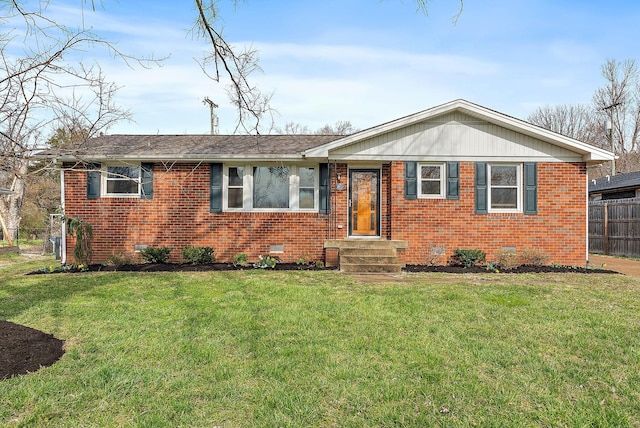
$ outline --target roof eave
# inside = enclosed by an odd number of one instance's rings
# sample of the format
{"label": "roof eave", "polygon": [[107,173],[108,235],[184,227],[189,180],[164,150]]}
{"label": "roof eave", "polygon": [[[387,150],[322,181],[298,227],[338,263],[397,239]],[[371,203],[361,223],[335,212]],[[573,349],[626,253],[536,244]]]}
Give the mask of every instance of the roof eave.
{"label": "roof eave", "polygon": [[301,161],[306,159],[300,154],[244,154],[240,155],[222,154],[194,154],[192,155],[92,155],[61,156],[54,158],[60,162],[115,162],[120,161],[127,162],[170,162],[179,161],[188,162],[219,162],[248,161]]}

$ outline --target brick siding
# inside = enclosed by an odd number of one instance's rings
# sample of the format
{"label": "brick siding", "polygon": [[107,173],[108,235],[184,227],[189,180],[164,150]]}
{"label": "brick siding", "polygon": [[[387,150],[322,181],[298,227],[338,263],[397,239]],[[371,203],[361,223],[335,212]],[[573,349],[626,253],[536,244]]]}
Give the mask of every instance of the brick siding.
{"label": "brick siding", "polygon": [[[134,244],[172,247],[171,261],[180,261],[181,248],[186,245],[215,247],[217,261],[230,262],[238,252],[247,252],[250,261],[269,253],[272,245],[284,245],[284,252],[276,254],[285,262],[293,262],[303,255],[315,261],[322,260],[329,266],[337,264],[337,250],[323,249],[324,239],[346,239],[348,232],[348,189],[337,190],[337,172],[341,177],[340,184],[347,184],[347,164],[332,164],[331,215],[303,212],[237,212],[209,213],[209,165],[175,164],[168,168],[156,163],[152,199],[126,198],[86,199],[86,172],[68,167],[65,174],[66,216],[88,221],[94,228],[94,263],[104,262],[113,254],[134,253]],[[432,199],[404,200],[404,162],[382,165],[381,190],[381,238],[408,240],[409,248],[401,252],[402,262],[423,264],[429,262],[432,247],[445,247],[445,253],[437,262],[446,263],[456,248],[479,248],[486,252],[489,261],[504,247],[516,247],[517,251],[534,248],[548,255],[551,262],[573,265],[584,265],[586,256],[586,167],[584,163],[538,163],[538,215],[494,214],[478,215],[474,213],[474,166],[472,162],[460,162],[460,200]],[[73,237],[67,237],[67,261],[73,261]]]}
{"label": "brick siding", "polygon": [[495,260],[496,254],[505,247],[516,247],[516,252],[524,250],[537,250],[547,255],[552,263],[584,266],[586,261],[587,212],[586,207],[586,167],[584,163],[538,163],[538,214],[504,213],[475,214],[474,199],[474,162],[460,162],[460,200],[430,199],[404,200],[403,196],[404,176],[404,162],[393,162],[392,167],[392,193],[391,238],[407,240],[410,247],[402,253],[403,262],[422,264],[428,263],[432,257],[431,253],[432,247],[445,247],[445,254],[437,261],[448,262],[455,249],[480,249],[486,252],[488,261]]}

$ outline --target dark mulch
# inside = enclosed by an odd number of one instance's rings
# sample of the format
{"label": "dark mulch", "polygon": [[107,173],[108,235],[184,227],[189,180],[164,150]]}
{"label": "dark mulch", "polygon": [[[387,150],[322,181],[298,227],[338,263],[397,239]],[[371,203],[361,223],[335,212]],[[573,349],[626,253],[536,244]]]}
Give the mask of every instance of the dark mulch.
{"label": "dark mulch", "polygon": [[[116,266],[95,264],[89,266],[88,271],[93,272],[112,272],[116,271],[127,272],[196,272],[219,271],[246,270],[254,270],[258,269],[251,266],[237,266],[231,263],[186,264],[174,263],[146,263],[142,264],[131,264]],[[331,268],[317,267],[313,264],[279,263],[273,268],[265,268],[265,270],[279,270],[283,271],[300,270],[330,270],[336,268]],[[33,271],[28,274],[57,273],[72,273],[79,272],[79,270],[71,267],[68,269],[53,272]]]}
{"label": "dark mulch", "polygon": [[14,376],[26,374],[51,365],[61,358],[64,353],[64,342],[50,334],[4,320],[0,320],[0,380],[8,379]]}
{"label": "dark mulch", "polygon": [[547,266],[523,265],[510,269],[498,269],[498,272],[488,269],[483,266],[474,266],[470,267],[456,266],[441,266],[419,265],[408,265],[404,268],[406,272],[432,272],[453,273],[510,273],[514,274],[529,273],[560,273],[607,274],[619,274],[619,272],[602,269],[594,269],[581,267],[567,266]]}
{"label": "dark mulch", "polygon": [[[488,269],[484,266],[475,266],[471,267],[455,266],[407,265],[403,271],[408,272],[430,272],[453,273],[511,273],[515,274],[522,273],[579,273],[590,274],[594,273],[619,274],[615,271],[571,266],[547,266],[525,265],[510,269],[499,269],[498,272]],[[160,264],[152,263],[144,264],[131,264],[118,266],[90,265],[88,271],[93,272],[112,272],[116,271],[129,272],[196,272],[219,271],[248,270],[256,270],[251,266],[236,266],[230,263],[189,264],[169,263]],[[300,270],[335,270],[335,267],[317,267],[313,264],[279,263],[272,269],[267,267],[266,270],[279,270],[283,271]],[[79,271],[70,266],[69,269],[53,272],[34,271],[29,274],[56,273],[73,273]]]}

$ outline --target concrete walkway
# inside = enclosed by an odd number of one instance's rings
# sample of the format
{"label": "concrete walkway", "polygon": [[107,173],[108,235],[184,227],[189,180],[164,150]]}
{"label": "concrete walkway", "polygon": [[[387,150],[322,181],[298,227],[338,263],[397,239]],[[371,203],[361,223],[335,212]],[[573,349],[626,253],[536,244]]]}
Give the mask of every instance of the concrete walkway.
{"label": "concrete walkway", "polygon": [[590,267],[595,268],[602,268],[619,272],[626,275],[633,276],[640,276],[640,261],[637,260],[619,257],[607,256],[594,254],[590,254],[589,257]]}

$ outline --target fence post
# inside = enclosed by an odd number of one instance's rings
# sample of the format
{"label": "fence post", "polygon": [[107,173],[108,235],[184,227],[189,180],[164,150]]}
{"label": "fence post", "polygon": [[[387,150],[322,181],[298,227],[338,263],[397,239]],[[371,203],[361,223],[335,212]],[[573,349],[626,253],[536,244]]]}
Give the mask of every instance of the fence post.
{"label": "fence post", "polygon": [[609,238],[608,217],[608,203],[604,203],[604,218],[603,235],[604,233],[603,240],[603,251],[605,255],[609,255]]}

